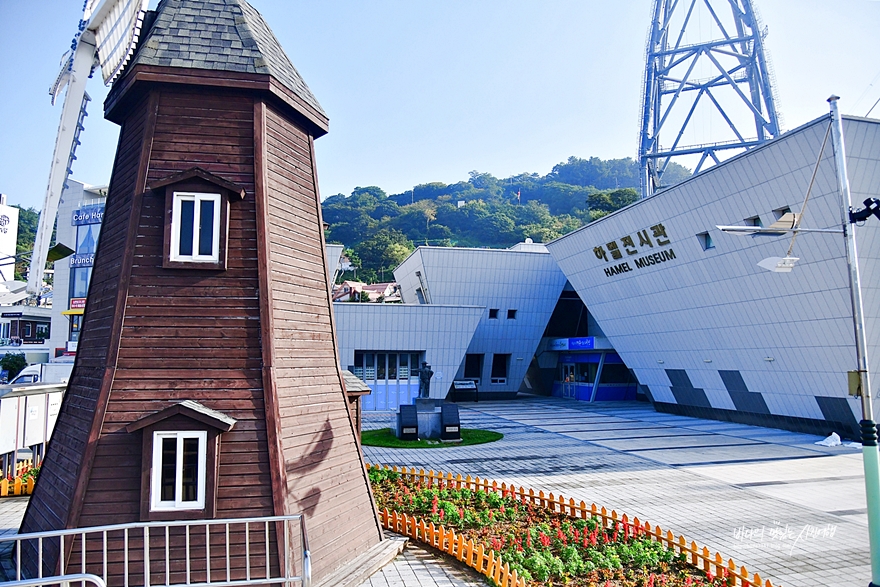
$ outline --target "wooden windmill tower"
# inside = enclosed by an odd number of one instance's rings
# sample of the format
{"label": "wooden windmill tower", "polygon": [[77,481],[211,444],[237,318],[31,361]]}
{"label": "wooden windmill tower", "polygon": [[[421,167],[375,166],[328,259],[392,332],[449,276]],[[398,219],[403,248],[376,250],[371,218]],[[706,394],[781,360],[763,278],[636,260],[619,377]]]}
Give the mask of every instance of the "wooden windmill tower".
{"label": "wooden windmill tower", "polygon": [[[313,141],[328,130],[328,119],[260,15],[244,0],[162,0],[155,12],[147,14],[136,50],[105,102],[105,116],[122,126],[76,363],[44,465],[20,531],[26,532],[153,520],[247,517],[306,512],[316,581],[381,540],[381,531],[340,380],[325,267],[322,227]],[[200,467],[198,475],[186,478],[186,454]],[[167,457],[182,452],[183,461]]]}

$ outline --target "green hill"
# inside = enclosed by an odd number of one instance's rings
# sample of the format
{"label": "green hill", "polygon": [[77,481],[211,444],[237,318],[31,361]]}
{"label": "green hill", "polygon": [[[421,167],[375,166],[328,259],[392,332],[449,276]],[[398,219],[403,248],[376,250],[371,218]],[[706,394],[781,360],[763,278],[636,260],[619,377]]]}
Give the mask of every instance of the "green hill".
{"label": "green hill", "polygon": [[[548,242],[600,217],[636,201],[638,197],[638,164],[630,158],[610,160],[569,158],[567,162],[558,164],[545,176],[524,173],[500,180],[489,173],[471,172],[469,180],[448,185],[440,182],[421,184],[403,193],[388,195],[378,186],[357,187],[349,197],[339,194],[326,198],[322,204],[323,218],[329,225],[326,242],[341,243],[350,249],[346,252],[358,268],[357,279],[368,282],[392,279],[390,272],[418,245],[485,247],[504,248],[529,238],[536,242]],[[691,175],[687,168],[671,163],[664,177],[675,183]]]}

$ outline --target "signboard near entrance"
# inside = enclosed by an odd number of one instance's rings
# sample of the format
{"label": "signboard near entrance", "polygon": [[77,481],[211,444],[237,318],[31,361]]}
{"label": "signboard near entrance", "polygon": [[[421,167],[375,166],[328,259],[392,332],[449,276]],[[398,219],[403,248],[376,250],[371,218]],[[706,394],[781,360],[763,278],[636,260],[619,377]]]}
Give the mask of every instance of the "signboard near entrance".
{"label": "signboard near entrance", "polygon": [[563,338],[551,339],[549,345],[548,350],[553,351],[586,350],[590,350],[595,349],[595,337],[578,337],[574,338]]}

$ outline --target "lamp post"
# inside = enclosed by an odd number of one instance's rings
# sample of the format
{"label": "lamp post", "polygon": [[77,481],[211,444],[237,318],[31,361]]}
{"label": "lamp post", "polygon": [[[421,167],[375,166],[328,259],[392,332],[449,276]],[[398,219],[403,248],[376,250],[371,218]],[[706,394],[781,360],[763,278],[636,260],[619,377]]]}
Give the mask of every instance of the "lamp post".
{"label": "lamp post", "polygon": [[[868,362],[865,326],[855,228],[855,223],[867,220],[872,214],[880,218],[880,200],[873,198],[864,201],[866,208],[858,212],[853,211],[846,164],[842,123],[837,104],[838,97],[833,95],[829,99],[831,114],[831,123],[829,129],[832,139],[838,187],[841,203],[841,229],[804,229],[799,227],[804,210],[799,214],[790,214],[767,228],[747,226],[717,226],[724,232],[740,235],[780,235],[792,233],[796,236],[801,232],[838,233],[844,235],[846,246],[846,257],[848,269],[858,370],[852,373],[857,382],[855,393],[861,398],[862,416],[860,423],[867,506],[871,568],[871,581],[868,587],[880,587],[880,453],[878,449],[877,427],[874,420]],[[761,261],[758,265],[773,272],[790,272],[799,258],[791,256],[792,250],[791,246],[785,258],[773,257]],[[818,160],[807,193],[807,198],[818,168]],[[818,156],[820,161],[825,142]]]}
{"label": "lamp post", "polygon": [[832,96],[828,99],[831,109],[833,144],[838,184],[843,206],[842,226],[845,235],[847,262],[848,266],[858,369],[859,391],[862,409],[862,419],[860,423],[868,516],[869,542],[872,573],[870,587],[880,587],[880,455],[877,443],[877,428],[873,417],[872,396],[869,375],[867,348],[858,259],[851,195],[846,167],[842,122],[837,104],[838,96]]}

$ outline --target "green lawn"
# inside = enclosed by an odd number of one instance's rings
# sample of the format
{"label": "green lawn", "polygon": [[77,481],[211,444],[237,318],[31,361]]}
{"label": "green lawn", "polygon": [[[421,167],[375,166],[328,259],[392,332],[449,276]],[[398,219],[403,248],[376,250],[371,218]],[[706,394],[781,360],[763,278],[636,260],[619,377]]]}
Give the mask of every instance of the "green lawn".
{"label": "green lawn", "polygon": [[366,430],[362,432],[361,441],[363,445],[392,448],[447,448],[459,446],[467,446],[492,442],[502,439],[504,434],[492,431],[476,429],[461,429],[461,442],[444,442],[434,439],[426,439],[415,441],[407,441],[398,439],[390,428],[375,430]]}

